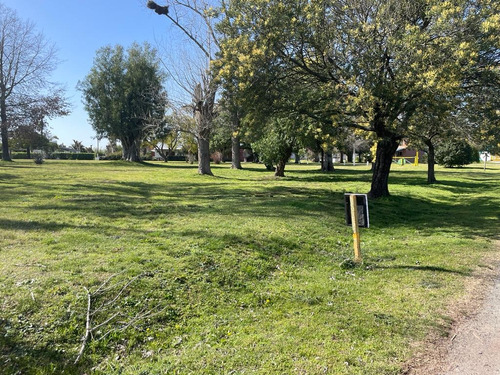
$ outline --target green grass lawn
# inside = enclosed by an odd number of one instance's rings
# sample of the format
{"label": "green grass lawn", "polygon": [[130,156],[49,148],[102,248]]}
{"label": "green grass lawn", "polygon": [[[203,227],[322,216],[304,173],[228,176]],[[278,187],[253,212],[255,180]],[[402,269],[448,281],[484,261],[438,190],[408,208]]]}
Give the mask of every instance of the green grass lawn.
{"label": "green grass lawn", "polygon": [[[491,164],[485,173],[480,164],[458,169],[437,169],[438,185],[426,185],[426,167],[394,166],[390,178],[391,197],[369,202],[371,228],[360,230],[364,263],[352,269],[339,266],[346,259],[352,258],[352,230],[344,224],[343,192],[368,192],[371,174],[366,166],[340,166],[331,174],[320,173],[317,165],[289,165],[286,178],[276,180],[260,165],[246,163],[244,171],[232,171],[228,165],[213,166],[214,177],[196,175],[196,166],[183,163],[147,163],[46,161],[41,167],[28,160],[0,164],[0,374],[397,374],[430,331],[446,335],[452,321],[445,307],[463,294],[463,285],[473,278],[494,250],[492,241],[499,238],[500,192],[500,165]],[[88,302],[86,288],[92,294],[90,321],[94,328],[79,362],[74,366],[85,333]]]}

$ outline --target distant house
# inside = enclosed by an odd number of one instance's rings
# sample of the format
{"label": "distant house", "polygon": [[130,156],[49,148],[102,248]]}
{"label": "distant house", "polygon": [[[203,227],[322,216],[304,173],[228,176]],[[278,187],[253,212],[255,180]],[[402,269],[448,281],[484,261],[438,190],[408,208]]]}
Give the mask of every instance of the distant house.
{"label": "distant house", "polygon": [[418,165],[419,161],[419,157],[424,152],[419,150],[413,149],[408,147],[406,140],[403,140],[398,147],[394,156],[393,161],[394,162],[401,165],[405,164],[409,164]]}
{"label": "distant house", "polygon": [[415,157],[418,151],[418,150],[413,149],[409,148],[405,140],[403,140],[396,150],[396,152],[395,156],[398,157],[407,157],[411,158]]}

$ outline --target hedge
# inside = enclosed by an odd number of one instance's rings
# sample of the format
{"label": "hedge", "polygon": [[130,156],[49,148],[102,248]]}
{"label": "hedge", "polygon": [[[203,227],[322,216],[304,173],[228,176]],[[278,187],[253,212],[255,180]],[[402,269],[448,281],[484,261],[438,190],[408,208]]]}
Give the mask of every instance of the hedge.
{"label": "hedge", "polygon": [[168,157],[168,161],[186,161],[186,156],[182,155],[173,155]]}
{"label": "hedge", "polygon": [[94,160],[95,158],[95,154],[93,153],[81,153],[61,152],[54,152],[51,156],[51,158],[55,159],[68,160]]}
{"label": "hedge", "polygon": [[14,159],[29,159],[27,153],[25,152],[11,152],[11,158]]}

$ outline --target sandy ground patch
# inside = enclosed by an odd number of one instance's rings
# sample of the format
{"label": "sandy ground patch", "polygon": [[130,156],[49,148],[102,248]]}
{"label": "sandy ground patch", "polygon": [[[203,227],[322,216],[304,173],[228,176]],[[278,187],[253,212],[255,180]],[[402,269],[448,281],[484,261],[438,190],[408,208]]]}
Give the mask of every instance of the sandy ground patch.
{"label": "sandy ground patch", "polygon": [[464,298],[450,306],[447,314],[455,321],[448,337],[444,338],[430,337],[425,344],[426,350],[415,357],[407,364],[404,374],[409,375],[493,375],[500,374],[500,241],[496,241],[496,246],[498,250],[483,262],[492,266],[481,267],[467,283],[467,291]]}

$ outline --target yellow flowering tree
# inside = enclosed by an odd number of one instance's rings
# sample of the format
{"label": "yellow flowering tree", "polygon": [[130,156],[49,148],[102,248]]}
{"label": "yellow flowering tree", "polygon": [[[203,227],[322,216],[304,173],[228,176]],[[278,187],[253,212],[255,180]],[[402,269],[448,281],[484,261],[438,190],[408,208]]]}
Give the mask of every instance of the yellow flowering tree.
{"label": "yellow flowering tree", "polygon": [[236,77],[240,91],[239,98],[248,113],[281,111],[306,115],[327,126],[354,128],[374,133],[377,144],[370,194],[374,198],[389,195],[388,178],[393,156],[402,138],[408,135],[410,125],[418,128],[419,124],[411,121],[424,101],[433,98],[456,98],[464,89],[464,81],[480,60],[482,48],[478,40],[478,34],[497,29],[498,20],[495,14],[496,2],[465,0],[446,1],[436,0],[364,0],[321,1],[295,0],[283,2],[278,0],[229,0],[227,4],[225,17],[220,26],[226,36],[221,42],[220,65],[219,73],[223,77]]}

